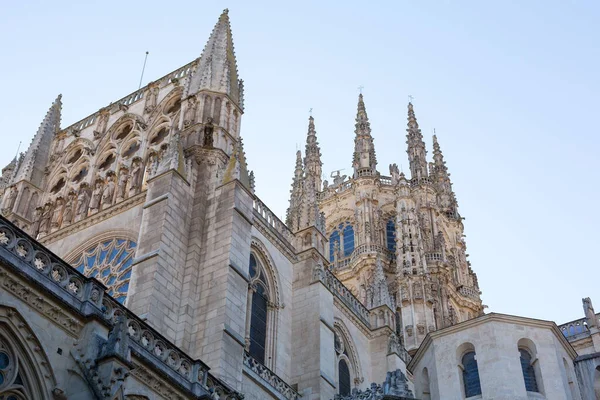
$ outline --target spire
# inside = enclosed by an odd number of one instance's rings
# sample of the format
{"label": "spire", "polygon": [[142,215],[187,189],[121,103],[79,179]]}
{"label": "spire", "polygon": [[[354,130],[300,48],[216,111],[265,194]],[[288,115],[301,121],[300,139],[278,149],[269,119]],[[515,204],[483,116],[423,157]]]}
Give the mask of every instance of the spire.
{"label": "spire", "polygon": [[377,173],[376,168],[377,163],[373,139],[371,135],[371,130],[364,102],[362,92],[359,96],[355,128],[355,148],[353,157],[354,179],[360,175],[374,175]]}
{"label": "spire", "polygon": [[436,135],[433,135],[433,158],[434,160],[430,167],[430,173],[438,194],[438,201],[442,209],[447,212],[449,216],[453,216],[458,217],[457,208],[458,207],[455,195],[452,189],[452,185],[446,164]]}
{"label": "spire", "polygon": [[289,207],[286,213],[286,223],[291,230],[295,232],[295,231],[299,230],[300,223],[302,196],[302,191],[304,175],[303,163],[302,158],[302,154],[299,149],[296,153],[296,161],[293,180],[290,195]]}
{"label": "spire", "polygon": [[187,95],[192,95],[202,90],[209,90],[226,94],[242,108],[243,96],[243,85],[238,78],[238,74],[231,29],[228,13],[228,9],[225,9],[219,18],[208,40],[197,64],[196,69],[190,79],[187,91]]}
{"label": "spire", "polygon": [[321,180],[322,170],[322,166],[320,148],[317,140],[314,122],[314,118],[310,115],[309,120],[309,124],[305,149],[305,156],[304,163],[306,174],[311,176],[313,178],[317,192],[320,192],[322,184]]}
{"label": "spire", "polygon": [[242,139],[240,138],[237,142],[228,162],[223,178],[223,184],[227,183],[236,179],[249,190],[252,191],[245,155]]}
{"label": "spire", "polygon": [[425,145],[422,134],[417,122],[412,103],[410,101],[408,107],[408,117],[407,140],[408,147],[407,150],[409,160],[411,175],[411,179],[417,179],[419,180],[428,176],[427,169],[426,152]]}
{"label": "spire", "polygon": [[14,183],[24,180],[28,180],[33,184],[40,187],[44,176],[44,170],[48,163],[51,143],[55,134],[60,130],[61,112],[62,104],[61,99],[62,95],[59,94],[47,113],[40,126],[29,147],[18,164],[17,170],[12,181]]}

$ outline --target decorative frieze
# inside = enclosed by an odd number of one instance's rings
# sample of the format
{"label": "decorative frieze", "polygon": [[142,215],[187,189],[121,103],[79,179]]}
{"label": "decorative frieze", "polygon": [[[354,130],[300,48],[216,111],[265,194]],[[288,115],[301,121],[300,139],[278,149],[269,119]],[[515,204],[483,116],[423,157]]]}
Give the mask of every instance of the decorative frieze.
{"label": "decorative frieze", "polygon": [[244,366],[251,370],[257,378],[258,376],[263,382],[261,383],[265,384],[280,394],[286,399],[291,400],[298,400],[301,396],[284,381],[272,371],[262,364],[257,361],[245,352],[244,355]]}

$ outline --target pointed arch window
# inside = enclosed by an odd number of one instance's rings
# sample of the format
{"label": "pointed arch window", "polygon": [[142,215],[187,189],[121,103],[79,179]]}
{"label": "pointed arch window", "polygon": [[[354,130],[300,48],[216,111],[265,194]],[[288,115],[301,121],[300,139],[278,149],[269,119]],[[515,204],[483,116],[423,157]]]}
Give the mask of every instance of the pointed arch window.
{"label": "pointed arch window", "polygon": [[329,251],[330,257],[330,262],[333,262],[336,251],[341,248],[340,239],[340,233],[336,230],[330,234],[329,240],[330,252]]}
{"label": "pointed arch window", "polygon": [[531,392],[539,392],[539,390],[535,374],[534,368],[532,364],[532,356],[530,352],[525,349],[519,349],[521,366],[525,383],[526,391]]}
{"label": "pointed arch window", "polygon": [[334,330],[334,342],[337,388],[338,394],[342,396],[347,396],[351,395],[353,381],[356,385],[358,383],[360,374],[358,364],[350,345],[349,338],[344,328],[336,322]]}
{"label": "pointed arch window", "polygon": [[351,255],[354,250],[354,231],[352,225],[348,224],[343,228],[344,257],[347,257]]}
{"label": "pointed arch window", "polygon": [[334,261],[336,252],[341,258],[349,257],[355,249],[355,238],[353,226],[348,222],[346,222],[341,224],[331,232],[329,237],[330,255],[330,262]]}
{"label": "pointed arch window", "polygon": [[20,356],[18,347],[11,341],[2,335],[0,335],[0,399],[5,400],[24,400],[32,398],[35,392],[31,390],[35,385],[32,375],[32,366],[27,364],[24,359]]}
{"label": "pointed arch window", "polygon": [[130,240],[119,238],[113,238],[102,242],[89,248],[80,255],[72,265],[80,272],[89,277],[94,277],[107,286],[107,293],[124,305],[127,295],[132,269],[132,265],[136,247],[136,243]]}
{"label": "pointed arch window", "polygon": [[340,359],[338,364],[339,384],[339,394],[343,396],[349,396],[351,393],[351,384],[350,371],[347,363],[344,359]]}
{"label": "pointed arch window", "polygon": [[481,388],[476,356],[476,354],[474,351],[470,351],[463,355],[462,360],[463,380],[465,395],[467,398],[472,396],[481,395]]}
{"label": "pointed arch window", "polygon": [[253,252],[250,254],[249,267],[249,272],[250,278],[247,305],[248,303],[246,326],[246,351],[253,359],[271,369],[275,368],[275,347],[276,325],[278,309],[276,299],[275,289],[272,282],[274,278],[268,273],[264,266],[264,262],[265,258]]}
{"label": "pointed arch window", "polygon": [[386,241],[387,247],[389,251],[395,254],[396,250],[396,243],[395,239],[396,235],[396,227],[393,219],[390,219],[386,224]]}

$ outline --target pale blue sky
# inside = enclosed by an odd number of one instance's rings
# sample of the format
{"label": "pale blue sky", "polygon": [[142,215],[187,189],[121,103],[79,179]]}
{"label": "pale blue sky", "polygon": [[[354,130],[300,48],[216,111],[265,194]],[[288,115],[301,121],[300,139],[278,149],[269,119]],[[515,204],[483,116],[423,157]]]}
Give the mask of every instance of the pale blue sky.
{"label": "pale blue sky", "polygon": [[1,82],[0,111],[1,132],[0,165],[6,165],[14,155],[21,139],[25,148],[57,93],[63,93],[63,128],[137,89],[145,50],[150,52],[144,83],[156,79],[198,57],[222,9],[229,7],[240,75],[245,81],[247,107],[241,125],[250,169],[255,170],[258,195],[280,216],[285,215],[294,165],[296,144],[304,144],[309,107],[313,109],[326,172],[343,168],[350,171],[358,86],[363,85],[381,173],[387,174],[392,161],[407,167],[405,137],[407,96],[412,93],[417,117],[431,151],[431,130],[435,128],[452,177],[466,229],[468,252],[489,310],[563,322],[582,316],[581,297],[591,296],[600,310],[598,246],[598,161],[599,136],[597,126],[600,61],[599,31],[600,3],[592,1],[437,1],[305,1],[296,3],[251,1],[173,2],[143,1],[95,2],[35,1],[6,3],[0,13]]}

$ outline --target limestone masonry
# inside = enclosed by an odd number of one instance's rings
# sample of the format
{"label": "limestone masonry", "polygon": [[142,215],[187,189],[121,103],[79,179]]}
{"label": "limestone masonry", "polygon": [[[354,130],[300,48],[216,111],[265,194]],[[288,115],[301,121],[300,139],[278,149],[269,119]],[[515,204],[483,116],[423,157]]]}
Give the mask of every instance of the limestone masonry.
{"label": "limestone masonry", "polygon": [[484,312],[477,276],[467,258],[462,219],[439,141],[434,135],[430,161],[412,102],[407,105],[407,150],[411,177],[404,176],[396,164],[379,167],[363,94],[358,97],[351,176],[331,174],[331,182],[324,180],[315,120],[309,117],[305,151],[297,151],[286,221],[280,221],[254,191],[254,175],[248,168],[241,135],[241,122],[244,111],[244,85],[238,74],[228,11],[222,12],[199,58],[70,126],[61,126],[61,95],[52,104],[27,150],[1,170],[0,190],[0,400],[45,399],[278,399],[283,400],[350,399],[600,399],[600,328],[589,297],[583,300],[585,318],[559,326],[550,321]]}

